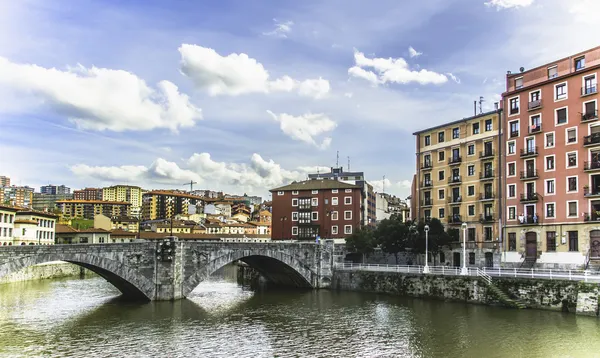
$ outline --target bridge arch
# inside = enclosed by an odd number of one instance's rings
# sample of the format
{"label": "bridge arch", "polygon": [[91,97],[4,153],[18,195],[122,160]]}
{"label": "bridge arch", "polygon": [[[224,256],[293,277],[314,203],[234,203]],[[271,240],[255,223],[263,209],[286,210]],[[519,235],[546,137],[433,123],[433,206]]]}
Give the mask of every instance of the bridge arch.
{"label": "bridge arch", "polygon": [[317,286],[318,276],[306,259],[301,259],[294,255],[289,254],[280,250],[248,249],[240,249],[225,252],[211,257],[207,254],[192,249],[192,259],[189,261],[191,265],[186,266],[183,285],[183,295],[187,296],[202,282],[215,272],[224,266],[236,261],[240,261],[244,262],[255,269],[269,281],[277,284],[302,288],[312,288]]}
{"label": "bridge arch", "polygon": [[49,262],[62,261],[74,264],[89,269],[105,279],[120,291],[125,298],[137,300],[150,300],[153,295],[154,286],[152,282],[141,275],[135,274],[133,270],[121,262],[104,257],[88,253],[46,253],[42,254],[33,254],[24,256],[16,255],[14,259],[10,259],[0,264],[0,277],[13,273],[30,266]]}

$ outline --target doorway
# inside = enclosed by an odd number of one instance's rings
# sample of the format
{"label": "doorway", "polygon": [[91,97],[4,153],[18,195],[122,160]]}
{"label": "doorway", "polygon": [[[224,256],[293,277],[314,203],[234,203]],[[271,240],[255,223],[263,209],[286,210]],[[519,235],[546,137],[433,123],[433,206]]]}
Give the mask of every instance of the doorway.
{"label": "doorway", "polygon": [[453,255],[453,266],[456,267],[460,267],[461,265],[461,254],[458,252],[454,252]]}
{"label": "doorway", "polygon": [[590,258],[593,259],[600,259],[600,230],[592,230],[594,231],[590,231]]}
{"label": "doorway", "polygon": [[537,258],[537,234],[534,232],[528,232],[526,235],[526,258]]}
{"label": "doorway", "polygon": [[489,252],[486,252],[485,255],[485,267],[489,268],[493,267],[493,253]]}

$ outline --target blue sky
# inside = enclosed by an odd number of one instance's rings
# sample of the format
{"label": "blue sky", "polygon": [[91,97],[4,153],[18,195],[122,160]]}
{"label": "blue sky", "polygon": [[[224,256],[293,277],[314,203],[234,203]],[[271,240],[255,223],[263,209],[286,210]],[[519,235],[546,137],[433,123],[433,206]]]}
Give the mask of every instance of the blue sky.
{"label": "blue sky", "polygon": [[0,175],[7,175],[21,185],[65,184],[73,188],[129,183],[151,188],[184,188],[182,184],[193,178],[201,188],[266,195],[267,189],[306,177],[306,173],[336,165],[336,151],[340,152],[340,163],[364,172],[378,189],[385,174],[387,192],[407,197],[415,165],[413,131],[472,115],[472,102],[483,95],[490,110],[503,92],[505,71],[528,68],[599,45],[595,31],[585,31],[600,14],[600,2],[589,0],[524,0],[324,1],[82,1],[0,0]]}

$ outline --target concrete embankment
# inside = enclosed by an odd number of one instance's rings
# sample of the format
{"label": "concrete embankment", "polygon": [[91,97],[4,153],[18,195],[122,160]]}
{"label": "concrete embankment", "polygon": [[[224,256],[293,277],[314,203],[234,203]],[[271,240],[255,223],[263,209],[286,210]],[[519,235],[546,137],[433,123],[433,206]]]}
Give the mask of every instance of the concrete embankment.
{"label": "concrete embankment", "polygon": [[82,267],[72,264],[60,261],[57,261],[31,266],[17,272],[4,276],[0,278],[0,284],[24,281],[70,277],[91,277],[96,275],[96,274]]}
{"label": "concrete embankment", "polygon": [[[529,308],[559,311],[598,317],[599,311],[600,285],[596,284],[573,281],[509,278],[494,278],[492,283],[497,289],[493,289],[482,279],[475,277],[424,275],[390,272],[380,272],[353,270],[335,270],[331,289],[381,293],[412,297],[433,299],[489,305],[496,305],[516,307],[522,304]],[[507,294],[499,298],[498,289]],[[511,298],[507,303],[506,296]]]}

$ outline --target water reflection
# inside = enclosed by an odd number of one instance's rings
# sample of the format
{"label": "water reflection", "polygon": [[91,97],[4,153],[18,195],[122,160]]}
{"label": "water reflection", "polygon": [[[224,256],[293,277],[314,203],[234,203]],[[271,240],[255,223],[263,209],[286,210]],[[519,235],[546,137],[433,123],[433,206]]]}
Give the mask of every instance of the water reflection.
{"label": "water reflection", "polygon": [[27,282],[0,286],[0,355],[15,357],[105,357],[109,356],[226,357],[538,357],[600,357],[600,324],[598,319],[551,312],[527,310],[521,311],[490,307],[417,300],[388,296],[347,292],[262,290],[254,291],[231,282],[231,275],[223,273],[229,280],[218,279],[201,284],[187,300],[138,304],[118,300],[119,292],[100,278]]}

